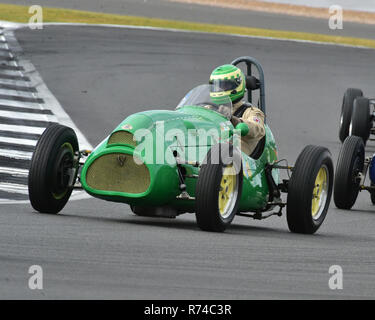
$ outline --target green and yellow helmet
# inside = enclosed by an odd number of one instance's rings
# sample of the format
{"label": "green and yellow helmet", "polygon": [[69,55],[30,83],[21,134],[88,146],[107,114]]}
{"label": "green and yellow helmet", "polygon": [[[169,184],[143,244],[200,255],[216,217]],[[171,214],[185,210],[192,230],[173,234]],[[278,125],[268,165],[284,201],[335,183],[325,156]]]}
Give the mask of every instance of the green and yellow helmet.
{"label": "green and yellow helmet", "polygon": [[211,86],[211,90],[210,94],[212,101],[216,103],[220,103],[223,99],[228,97],[234,104],[244,97],[245,91],[245,77],[241,69],[231,64],[228,64],[217,67],[211,74],[209,82]]}

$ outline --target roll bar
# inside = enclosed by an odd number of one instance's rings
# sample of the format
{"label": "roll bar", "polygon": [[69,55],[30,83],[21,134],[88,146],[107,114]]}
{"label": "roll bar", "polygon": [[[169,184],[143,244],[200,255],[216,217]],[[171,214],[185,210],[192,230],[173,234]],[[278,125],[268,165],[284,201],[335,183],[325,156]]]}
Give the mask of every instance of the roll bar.
{"label": "roll bar", "polygon": [[[263,69],[261,65],[255,58],[248,56],[242,56],[232,61],[231,64],[236,66],[242,62],[246,63],[247,67],[247,76],[252,76],[252,66],[254,65],[256,68],[258,72],[259,76],[259,81],[260,99],[260,103],[259,107],[262,111],[265,115],[266,114],[265,93],[265,87],[264,74]],[[252,91],[248,89],[248,100],[251,104],[252,102]]]}

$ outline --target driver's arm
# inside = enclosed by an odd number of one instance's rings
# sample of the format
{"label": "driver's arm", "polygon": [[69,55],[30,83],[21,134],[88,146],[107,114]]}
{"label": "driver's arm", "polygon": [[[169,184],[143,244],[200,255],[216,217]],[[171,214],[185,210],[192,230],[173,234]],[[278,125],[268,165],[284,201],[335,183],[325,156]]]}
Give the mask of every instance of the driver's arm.
{"label": "driver's arm", "polygon": [[249,133],[246,137],[251,139],[258,140],[262,139],[265,135],[264,120],[264,114],[259,108],[253,107],[247,108],[240,120],[248,125],[249,129]]}

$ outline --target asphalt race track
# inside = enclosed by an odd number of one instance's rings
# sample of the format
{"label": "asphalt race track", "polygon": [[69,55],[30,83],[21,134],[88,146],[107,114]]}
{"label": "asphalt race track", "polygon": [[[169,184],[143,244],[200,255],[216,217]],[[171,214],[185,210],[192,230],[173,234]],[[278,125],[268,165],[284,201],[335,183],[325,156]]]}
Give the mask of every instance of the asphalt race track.
{"label": "asphalt race track", "polygon": [[[288,231],[285,216],[259,222],[237,216],[230,230],[223,234],[202,232],[196,226],[194,216],[184,215],[174,220],[143,218],[132,215],[128,206],[92,199],[70,202],[60,215],[52,216],[34,213],[29,204],[5,205],[0,206],[0,298],[91,298],[160,299],[185,298],[189,299],[332,298],[375,298],[375,212],[368,194],[362,193],[353,211],[348,212],[335,209],[333,203],[323,226],[315,236],[295,235]],[[286,157],[292,164],[305,144],[318,144],[330,148],[335,163],[340,145],[338,138],[338,120],[343,92],[349,86],[362,88],[367,95],[375,94],[374,50],[313,44],[212,35],[115,28],[59,26],[50,26],[41,31],[19,30],[16,35],[27,59],[31,60],[50,89],[73,120],[93,145],[98,143],[126,116],[145,109],[173,108],[189,89],[207,81],[212,69],[241,55],[253,55],[264,65],[266,80],[267,119],[279,144],[280,159]],[[28,267],[34,264],[42,265],[44,273],[44,290],[28,290]],[[330,290],[328,286],[330,265],[340,265],[343,269],[343,290]],[[374,152],[375,147],[370,144],[369,151]]]}

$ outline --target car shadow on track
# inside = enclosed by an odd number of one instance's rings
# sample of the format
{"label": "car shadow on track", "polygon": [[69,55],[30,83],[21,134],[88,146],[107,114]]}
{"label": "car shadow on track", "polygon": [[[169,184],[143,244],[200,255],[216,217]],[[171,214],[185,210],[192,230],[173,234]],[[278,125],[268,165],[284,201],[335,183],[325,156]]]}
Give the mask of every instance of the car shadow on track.
{"label": "car shadow on track", "polygon": [[[183,229],[194,231],[205,232],[200,230],[195,221],[183,220],[178,220],[174,219],[166,220],[159,218],[150,219],[148,218],[145,219],[136,217],[138,220],[126,220],[125,222],[128,224],[140,225],[144,225],[156,227]],[[235,231],[239,231],[243,230],[250,231],[275,231],[269,228],[263,227],[257,227],[249,225],[248,226],[242,225],[233,224],[222,234],[230,234],[239,233]],[[211,232],[212,235],[216,233]]]}
{"label": "car shadow on track", "polygon": [[[95,221],[103,223],[121,223],[140,226],[157,227],[173,229],[180,229],[203,232],[199,228],[194,220],[181,219],[177,218],[176,219],[145,217],[141,217],[134,215],[125,215],[124,218],[119,218],[99,216],[90,215],[74,214],[68,214],[60,213],[58,216],[66,218],[70,218],[91,221]],[[267,227],[260,226],[246,225],[237,224],[233,223],[223,234],[237,234],[250,231],[255,232],[272,232],[278,234],[288,232],[287,230],[281,229],[275,229]]]}
{"label": "car shadow on track", "polygon": [[[72,218],[81,220],[92,221],[103,223],[119,224],[120,223],[130,225],[157,228],[163,228],[179,230],[183,230],[195,232],[204,233],[205,231],[200,230],[196,224],[195,220],[179,219],[140,217],[133,215],[128,215],[123,218],[119,218],[98,216],[78,215],[71,214],[67,215],[59,214],[65,218]],[[284,239],[300,239],[308,237],[315,237],[324,239],[332,237],[330,235],[319,233],[312,235],[306,235],[290,233],[288,229],[271,227],[249,225],[236,223],[234,223],[223,233],[206,232],[207,234],[225,236],[244,236],[264,238],[265,237],[279,239],[282,237]]]}
{"label": "car shadow on track", "polygon": [[[173,219],[141,217],[130,215],[120,218],[97,216],[75,215],[70,214],[68,215],[60,214],[61,218],[69,218],[78,219],[84,221],[92,221],[109,224],[123,224],[132,225],[140,227],[164,228],[172,230],[182,230],[194,232],[204,233],[212,235],[235,237],[239,236],[243,237],[275,239],[308,241],[313,238],[316,243],[320,242],[325,243],[332,241],[334,242],[341,241],[351,241],[355,240],[360,241],[373,241],[374,237],[363,235],[348,235],[344,233],[331,232],[326,230],[320,230],[315,234],[311,235],[291,233],[287,228],[280,227],[280,228],[250,225],[234,223],[223,233],[219,233],[207,232],[200,230],[196,224],[195,220],[179,219]],[[364,210],[357,210],[363,213],[369,213]]]}
{"label": "car shadow on track", "polygon": [[353,208],[349,211],[345,211],[345,213],[359,214],[366,215],[370,215],[375,216],[375,206],[373,210],[363,209],[359,209]]}

